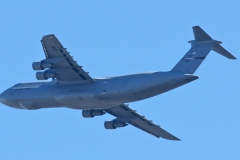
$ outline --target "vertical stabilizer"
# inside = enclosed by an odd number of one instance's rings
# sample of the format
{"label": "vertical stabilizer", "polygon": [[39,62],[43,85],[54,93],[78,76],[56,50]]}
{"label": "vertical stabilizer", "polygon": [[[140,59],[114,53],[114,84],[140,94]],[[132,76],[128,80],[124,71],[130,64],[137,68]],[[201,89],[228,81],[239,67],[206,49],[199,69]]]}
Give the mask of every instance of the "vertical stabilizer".
{"label": "vertical stabilizer", "polygon": [[184,56],[175,66],[171,71],[174,72],[178,72],[188,74],[193,74],[197,69],[203,61],[207,56],[211,50],[212,50],[230,59],[236,59],[235,57],[220,45],[222,42],[212,39],[207,33],[198,26],[194,26],[193,29],[195,40],[190,41],[188,42],[192,44],[190,49]]}

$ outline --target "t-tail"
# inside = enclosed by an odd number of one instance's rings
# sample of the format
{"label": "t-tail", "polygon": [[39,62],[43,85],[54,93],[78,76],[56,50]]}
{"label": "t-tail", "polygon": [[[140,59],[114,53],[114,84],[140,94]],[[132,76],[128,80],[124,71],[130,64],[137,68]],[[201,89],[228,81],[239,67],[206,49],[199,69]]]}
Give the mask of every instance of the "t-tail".
{"label": "t-tail", "polygon": [[190,44],[191,42],[191,47],[190,49],[184,56],[174,67],[171,71],[173,72],[177,72],[187,74],[192,74],[195,72],[202,62],[207,56],[211,50],[212,50],[230,59],[236,59],[235,57],[220,45],[223,42],[212,39],[204,30],[203,30],[198,26],[194,26],[193,29],[195,40],[189,41]]}

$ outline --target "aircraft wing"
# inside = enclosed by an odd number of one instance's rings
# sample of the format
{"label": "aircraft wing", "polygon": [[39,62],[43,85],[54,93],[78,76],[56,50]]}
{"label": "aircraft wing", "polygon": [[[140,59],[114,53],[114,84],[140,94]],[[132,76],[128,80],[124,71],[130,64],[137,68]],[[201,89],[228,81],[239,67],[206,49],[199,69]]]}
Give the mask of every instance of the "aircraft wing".
{"label": "aircraft wing", "polygon": [[112,121],[114,121],[126,123],[130,124],[144,131],[157,137],[158,138],[162,138],[170,140],[181,140],[166,131],[159,126],[155,124],[151,121],[147,119],[140,115],[130,108],[125,104],[121,104],[115,107],[104,110],[104,111],[116,117],[118,117]]}
{"label": "aircraft wing", "polygon": [[49,71],[52,73],[56,73],[56,78],[60,80],[67,81],[80,81],[85,82],[90,81],[94,81],[88,74],[88,73],[83,70],[82,67],[77,64],[67,50],[66,50],[55,36],[54,34],[50,34],[43,37],[41,41],[46,58],[44,61],[45,62],[51,63],[52,65],[51,69]]}

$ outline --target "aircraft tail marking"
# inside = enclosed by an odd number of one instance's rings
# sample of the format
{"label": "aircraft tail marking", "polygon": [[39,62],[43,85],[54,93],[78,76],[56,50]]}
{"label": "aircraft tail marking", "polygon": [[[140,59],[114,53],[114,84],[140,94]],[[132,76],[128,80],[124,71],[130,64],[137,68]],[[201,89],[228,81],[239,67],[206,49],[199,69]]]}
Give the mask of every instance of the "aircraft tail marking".
{"label": "aircraft tail marking", "polygon": [[177,72],[189,74],[193,74],[195,72],[202,62],[207,56],[211,50],[212,50],[230,59],[236,59],[235,57],[220,45],[222,42],[212,39],[207,33],[198,26],[194,26],[193,29],[195,40],[189,41],[190,44],[191,42],[191,47],[190,49],[184,56],[175,66],[171,71],[173,72]]}

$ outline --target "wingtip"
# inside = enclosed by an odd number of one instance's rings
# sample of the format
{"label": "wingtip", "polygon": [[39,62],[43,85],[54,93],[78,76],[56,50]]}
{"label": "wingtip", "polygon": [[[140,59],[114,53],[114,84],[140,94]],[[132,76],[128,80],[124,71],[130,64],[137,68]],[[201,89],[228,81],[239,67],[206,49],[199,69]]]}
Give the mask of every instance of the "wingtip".
{"label": "wingtip", "polygon": [[231,59],[236,60],[237,58],[233,56],[233,57],[229,59]]}
{"label": "wingtip", "polygon": [[[161,137],[161,138],[169,140],[180,141],[182,140],[174,136],[170,136],[172,137]],[[160,138],[159,136],[158,138]]]}
{"label": "wingtip", "polygon": [[[176,137],[172,137],[172,138],[164,138],[164,139],[167,139],[167,140],[172,140],[172,141],[181,141],[182,140]],[[159,138],[159,137],[158,137]],[[163,137],[162,138],[163,138]]]}
{"label": "wingtip", "polygon": [[181,141],[182,140],[178,138],[174,139],[177,141]]}
{"label": "wingtip", "polygon": [[180,139],[176,137],[172,137],[172,139],[170,140],[181,141]]}

